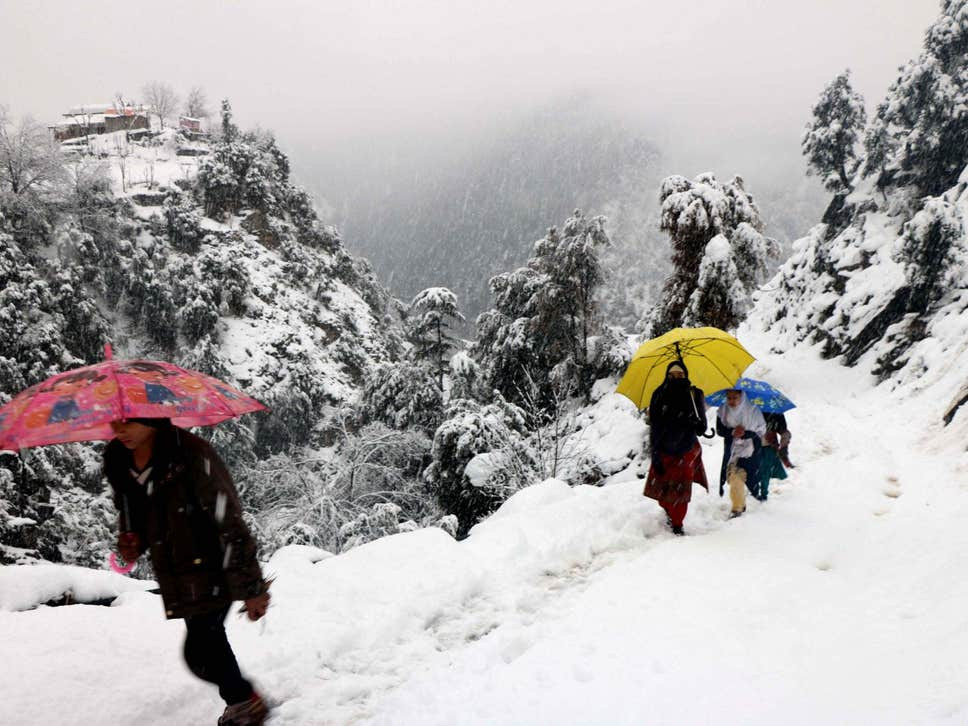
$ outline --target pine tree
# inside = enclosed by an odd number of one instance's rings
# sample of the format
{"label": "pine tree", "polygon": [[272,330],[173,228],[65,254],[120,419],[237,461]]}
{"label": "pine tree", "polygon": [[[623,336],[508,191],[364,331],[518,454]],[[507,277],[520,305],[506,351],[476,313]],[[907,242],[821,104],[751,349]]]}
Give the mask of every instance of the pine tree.
{"label": "pine tree", "polygon": [[370,371],[360,396],[359,415],[364,423],[378,421],[397,429],[418,428],[431,434],[440,421],[443,405],[443,391],[438,386],[433,373],[424,366],[407,360],[379,364]]}
{"label": "pine tree", "polygon": [[938,195],[954,185],[968,161],[968,0],[943,0],[940,18],[927,30],[923,53],[901,68],[900,74],[889,90],[887,98],[879,105],[865,138],[866,158],[863,171],[865,176],[874,175],[880,189],[912,186],[914,201],[926,195]]}
{"label": "pine tree", "polygon": [[[538,472],[537,458],[526,442],[526,415],[522,410],[498,396],[497,401],[484,405],[464,399],[455,400],[448,408],[445,420],[435,431],[431,453],[431,463],[423,474],[443,510],[457,516],[459,522],[458,537],[464,537],[473,525],[492,512],[513,493],[530,482]],[[479,465],[474,472],[467,472],[468,465],[476,458]]]}
{"label": "pine tree", "polygon": [[724,235],[717,235],[707,245],[700,267],[696,288],[692,293],[683,316],[683,325],[691,327],[711,326],[726,330],[734,329],[742,320],[749,307],[749,298],[743,285],[734,258],[732,247]]}
{"label": "pine tree", "polygon": [[967,230],[964,219],[957,206],[942,199],[935,198],[927,201],[924,207],[905,227],[900,250],[900,260],[904,263],[907,280],[910,288],[908,310],[922,315],[946,293],[957,289],[963,283],[961,265],[963,258]]}
{"label": "pine tree", "polygon": [[590,355],[591,342],[602,330],[597,292],[605,277],[600,254],[610,244],[603,217],[587,218],[577,209],[560,231],[553,226],[544,238],[536,242],[527,267],[496,276],[490,281],[495,307],[479,316],[477,321],[478,337],[472,352],[481,364],[486,384],[500,391],[509,401],[521,402],[525,391],[535,380],[544,391],[553,371],[574,377],[574,392],[587,396],[599,368]]}
{"label": "pine tree", "polygon": [[223,141],[231,141],[234,137],[238,135],[238,129],[232,121],[233,115],[232,109],[230,101],[227,98],[222,100],[220,107],[221,109],[221,128]]}
{"label": "pine tree", "polygon": [[812,111],[813,115],[802,137],[801,146],[808,163],[808,174],[816,174],[821,178],[826,189],[835,193],[850,192],[854,188],[850,180],[858,164],[857,149],[866,121],[863,98],[852,89],[847,69],[825,87]]}
{"label": "pine tree", "polygon": [[[710,241],[720,234],[732,245],[735,239],[735,248],[732,254],[738,280],[749,290],[755,288],[766,269],[766,260],[780,250],[776,241],[763,235],[763,224],[752,196],[746,191],[742,178],[737,176],[724,185],[708,172],[691,181],[678,175],[664,179],[660,192],[662,216],[659,227],[670,234],[673,251],[673,273],[665,283],[663,302],[653,310],[646,326],[648,335],[653,338],[685,323],[686,312],[698,287],[702,264]],[[712,324],[694,316],[707,306],[693,306],[690,324]]]}
{"label": "pine tree", "polygon": [[414,355],[415,359],[428,365],[436,372],[438,389],[442,392],[444,388],[444,371],[447,366],[447,354],[455,347],[456,339],[449,331],[450,321],[464,321],[464,316],[459,312],[456,295],[447,288],[434,287],[423,290],[414,297],[410,306],[409,324],[410,340],[414,347]]}
{"label": "pine tree", "polygon": [[190,195],[174,191],[166,196],[162,208],[169,238],[174,247],[182,251],[192,253],[197,252],[204,235],[201,225],[201,218]]}

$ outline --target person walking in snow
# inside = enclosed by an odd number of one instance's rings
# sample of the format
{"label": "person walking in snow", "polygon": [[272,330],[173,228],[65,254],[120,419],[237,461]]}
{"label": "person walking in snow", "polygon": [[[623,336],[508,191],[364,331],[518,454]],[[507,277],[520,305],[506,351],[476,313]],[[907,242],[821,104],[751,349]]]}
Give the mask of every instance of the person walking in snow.
{"label": "person walking in snow", "polygon": [[764,445],[768,445],[776,449],[780,460],[785,468],[795,468],[789,458],[789,445],[792,435],[788,428],[785,416],[781,413],[764,413],[764,417],[767,427],[767,433],[764,439]]}
{"label": "person walking in snow", "polygon": [[647,497],[657,500],[666,512],[669,525],[675,535],[683,535],[683,522],[687,512],[694,482],[702,485],[708,492],[708,484],[701,456],[701,446],[697,437],[706,430],[704,393],[691,385],[685,364],[679,360],[668,364],[665,381],[653,392],[648,409],[651,462],[643,494]]}
{"label": "person walking in snow", "polygon": [[784,466],[793,466],[789,463],[788,452],[788,446],[791,436],[782,413],[763,413],[766,424],[766,432],[762,442],[761,457],[759,464],[759,490],[760,498],[765,501],[768,497],[770,481],[774,479],[782,480],[787,478],[787,473]]}
{"label": "person walking in snow", "polygon": [[242,674],[226,635],[224,621],[233,601],[242,600],[249,620],[256,621],[266,613],[270,596],[256,557],[256,544],[242,518],[241,506],[233,481],[221,459],[206,441],[172,425],[169,419],[136,418],[111,423],[115,435],[104,451],[104,472],[111,486],[119,516],[118,552],[130,563],[148,550],[168,619],[184,618],[187,629],[183,655],[190,670],[199,678],[216,685],[227,706],[218,723],[222,726],[247,726],[264,724],[269,709]]}
{"label": "person walking in snow", "polygon": [[720,478],[719,494],[723,496],[725,483],[729,483],[731,506],[731,517],[739,517],[746,509],[746,488],[757,498],[761,499],[759,473],[760,451],[763,437],[766,431],[766,424],[762,412],[746,398],[746,394],[742,390],[731,389],[726,392],[726,402],[719,407],[717,414],[717,433],[724,438],[724,447]]}

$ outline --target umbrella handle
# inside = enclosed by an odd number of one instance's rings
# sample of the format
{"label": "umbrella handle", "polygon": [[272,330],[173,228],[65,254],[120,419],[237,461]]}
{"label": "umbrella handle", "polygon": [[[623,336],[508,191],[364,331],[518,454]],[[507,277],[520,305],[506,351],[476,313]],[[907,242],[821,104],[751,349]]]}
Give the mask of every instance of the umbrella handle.
{"label": "umbrella handle", "polygon": [[716,431],[714,428],[710,428],[710,429],[702,434],[701,435],[705,438],[711,439],[715,437],[716,435]]}

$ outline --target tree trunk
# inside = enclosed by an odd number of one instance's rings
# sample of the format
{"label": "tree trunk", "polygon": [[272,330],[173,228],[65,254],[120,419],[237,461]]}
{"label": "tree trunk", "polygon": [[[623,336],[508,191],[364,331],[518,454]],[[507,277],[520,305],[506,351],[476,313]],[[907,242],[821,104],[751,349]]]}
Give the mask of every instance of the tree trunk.
{"label": "tree trunk", "polygon": [[841,181],[844,187],[848,192],[854,190],[846,174],[845,168],[843,164],[841,164],[838,169],[838,174]]}

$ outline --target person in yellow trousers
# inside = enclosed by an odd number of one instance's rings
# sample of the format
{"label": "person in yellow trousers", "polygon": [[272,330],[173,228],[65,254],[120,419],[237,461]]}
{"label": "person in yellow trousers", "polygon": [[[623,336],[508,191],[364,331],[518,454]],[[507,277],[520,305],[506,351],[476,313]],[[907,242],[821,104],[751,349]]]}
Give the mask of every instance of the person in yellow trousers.
{"label": "person in yellow trousers", "polygon": [[719,492],[722,497],[725,486],[728,481],[731,503],[731,517],[739,517],[746,509],[746,490],[759,497],[759,464],[762,439],[766,431],[766,423],[761,411],[747,399],[744,391],[732,389],[726,392],[726,402],[719,407],[717,414],[717,433],[725,438]]}

